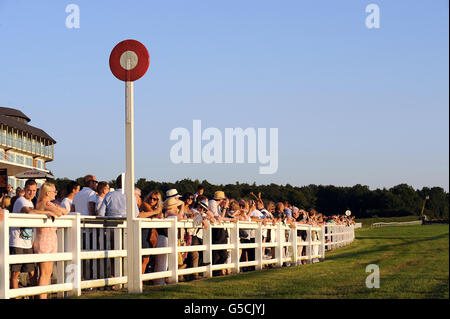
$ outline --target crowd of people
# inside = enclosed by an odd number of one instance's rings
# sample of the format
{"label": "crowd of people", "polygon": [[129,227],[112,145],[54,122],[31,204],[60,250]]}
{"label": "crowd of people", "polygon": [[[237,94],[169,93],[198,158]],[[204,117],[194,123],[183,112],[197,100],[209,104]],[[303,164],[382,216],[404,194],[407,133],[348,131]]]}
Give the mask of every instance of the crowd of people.
{"label": "crowd of people", "polygon": [[[178,245],[203,245],[203,232],[212,224],[219,224],[225,221],[249,221],[260,222],[265,225],[282,223],[293,227],[295,223],[317,226],[333,224],[340,225],[354,225],[354,216],[338,215],[326,216],[312,209],[308,211],[294,206],[288,202],[280,202],[264,201],[260,195],[249,194],[251,199],[239,199],[227,198],[223,191],[217,190],[212,198],[205,196],[203,187],[199,186],[195,193],[179,194],[176,189],[168,189],[163,196],[161,191],[155,190],[143,195],[140,189],[135,188],[135,217],[142,218],[162,219],[175,217],[179,220],[193,220],[194,228],[178,230]],[[88,216],[122,218],[127,216],[126,196],[122,189],[122,174],[116,178],[116,189],[112,189],[106,181],[98,181],[95,175],[85,175],[82,186],[74,180],[68,183],[66,188],[58,193],[53,183],[44,183],[38,191],[36,182],[32,179],[27,181],[23,190],[17,189],[15,195],[5,193],[0,200],[1,207],[15,213],[45,214],[52,219],[75,212]],[[10,254],[48,253],[57,252],[56,227],[38,228],[34,237],[32,229],[23,228],[10,230]],[[39,278],[37,278],[34,264],[11,265],[11,288],[17,288],[19,272],[29,272],[30,282],[40,285],[49,284],[54,262],[39,263]],[[209,264],[226,264],[232,261],[228,250],[214,250],[212,260],[204,261],[201,252],[178,253],[179,268],[207,266]],[[167,229],[142,229],[142,248],[168,247]],[[158,272],[167,270],[167,255],[158,255],[154,256],[142,256],[142,274],[151,271]],[[212,244],[226,244],[230,235],[228,230],[223,228],[212,228]],[[241,243],[254,243],[256,235],[255,229],[240,229],[239,236]],[[255,248],[245,248],[240,250],[240,261],[255,261]],[[270,242],[274,236],[270,230],[264,228],[262,242]],[[261,252],[266,259],[274,258],[275,249],[267,248]],[[201,272],[185,277],[180,276],[180,281],[200,278]],[[297,235],[300,241],[306,240],[306,231],[298,230]],[[218,271],[214,275],[224,275],[232,273],[230,268]],[[152,284],[165,285],[166,279],[155,279]],[[306,250],[299,246],[299,254],[304,255]],[[255,267],[244,267],[243,271],[251,270]],[[46,298],[45,294],[40,298]]]}

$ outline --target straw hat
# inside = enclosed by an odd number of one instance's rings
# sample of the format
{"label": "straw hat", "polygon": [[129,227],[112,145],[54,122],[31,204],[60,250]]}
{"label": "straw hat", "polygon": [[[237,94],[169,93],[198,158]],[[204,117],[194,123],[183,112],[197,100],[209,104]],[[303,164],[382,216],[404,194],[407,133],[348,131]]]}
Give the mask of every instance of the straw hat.
{"label": "straw hat", "polygon": [[209,208],[208,209],[208,205],[207,201],[203,200],[204,201],[199,202],[199,206],[200,206],[205,209],[208,210]]}
{"label": "straw hat", "polygon": [[183,202],[177,198],[173,197],[169,197],[171,198],[166,199],[163,204],[163,207],[167,209],[170,208],[179,206],[185,203]]}
{"label": "straw hat", "polygon": [[222,191],[216,191],[214,194],[214,199],[217,200],[225,199],[226,197],[225,198],[225,193]]}
{"label": "straw hat", "polygon": [[178,198],[182,196],[180,195],[179,195],[176,189],[170,189],[166,191],[166,197],[168,198],[172,198],[170,197]]}

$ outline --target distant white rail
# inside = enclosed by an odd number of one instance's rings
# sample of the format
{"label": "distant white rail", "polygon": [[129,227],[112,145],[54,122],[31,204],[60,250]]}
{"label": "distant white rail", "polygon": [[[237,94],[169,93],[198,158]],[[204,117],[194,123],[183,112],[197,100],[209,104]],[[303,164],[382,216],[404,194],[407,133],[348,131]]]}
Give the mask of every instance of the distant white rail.
{"label": "distant white rail", "polygon": [[[260,222],[225,222],[213,225],[203,230],[203,245],[178,246],[178,233],[180,229],[194,229],[193,220],[178,221],[174,218],[162,219],[136,219],[132,224],[133,233],[137,242],[141,243],[142,229],[151,228],[167,228],[168,246],[164,247],[144,249],[140,247],[135,251],[127,251],[128,232],[126,218],[103,218],[82,216],[78,214],[57,218],[54,222],[41,215],[34,215],[5,213],[4,219],[0,224],[0,298],[14,298],[49,293],[57,293],[60,298],[68,296],[80,296],[83,289],[126,285],[130,291],[128,272],[128,257],[132,256],[138,261],[135,266],[140,267],[142,256],[168,254],[167,270],[142,274],[141,268],[136,272],[138,277],[133,279],[141,293],[143,281],[167,278],[169,283],[177,283],[180,275],[203,273],[203,277],[211,277],[215,270],[230,269],[234,273],[239,273],[242,267],[254,266],[257,271],[269,264],[280,268],[284,263],[293,264],[303,261],[310,263],[325,258],[325,251],[348,245],[354,240],[354,227],[329,224],[319,227],[296,223],[295,228],[281,223],[274,225],[270,224],[264,225]],[[58,245],[58,253],[50,254],[9,255],[9,227],[57,227]],[[56,264],[56,282],[48,286],[40,286],[10,289],[10,265],[20,263],[36,263],[54,260]],[[178,269],[178,253],[198,251],[203,253],[203,261],[210,265],[193,268]],[[213,228],[226,228],[229,234],[226,244],[212,244],[212,232]],[[214,250],[227,250],[231,257],[230,263],[220,264],[212,264]],[[239,229],[252,230],[256,233],[254,243],[240,243]],[[255,249],[255,260],[240,263],[240,250],[248,248]],[[263,232],[271,232],[270,242],[262,242]],[[272,249],[271,258],[263,255],[266,248]]]}
{"label": "distant white rail", "polygon": [[399,222],[382,222],[374,223],[370,226],[372,227],[376,227],[393,226],[398,226],[411,225],[415,225],[422,224],[422,221],[418,220],[420,221]]}

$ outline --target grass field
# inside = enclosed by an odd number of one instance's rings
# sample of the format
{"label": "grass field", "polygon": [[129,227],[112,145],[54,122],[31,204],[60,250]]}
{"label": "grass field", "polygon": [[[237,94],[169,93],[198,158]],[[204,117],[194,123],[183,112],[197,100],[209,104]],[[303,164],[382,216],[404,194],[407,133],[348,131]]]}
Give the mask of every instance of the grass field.
{"label": "grass field", "polygon": [[[270,298],[285,299],[362,298],[386,299],[433,298],[449,298],[449,225],[415,225],[377,228],[364,228],[356,230],[356,239],[353,244],[327,253],[324,262],[293,267],[287,267],[206,279],[162,287],[154,286],[145,286],[143,295],[131,295],[123,291],[100,292],[83,295],[82,298],[129,298],[152,299],[159,298],[176,299],[180,298],[189,299],[201,298],[213,299],[217,298],[260,299]],[[380,270],[380,288],[367,289],[365,282],[368,275],[365,271],[368,264],[377,264]]]}

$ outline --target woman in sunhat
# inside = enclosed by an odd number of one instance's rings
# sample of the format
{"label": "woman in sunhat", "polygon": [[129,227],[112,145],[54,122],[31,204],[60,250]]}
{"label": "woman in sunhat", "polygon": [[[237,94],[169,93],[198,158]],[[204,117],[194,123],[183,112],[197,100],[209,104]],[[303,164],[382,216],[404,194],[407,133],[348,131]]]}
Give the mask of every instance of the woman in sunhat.
{"label": "woman in sunhat", "polygon": [[[177,217],[178,221],[183,218],[184,206],[184,202],[180,200],[174,196],[172,196],[165,200],[163,204],[164,216],[166,218],[172,218]],[[168,232],[167,228],[157,228],[158,235],[156,247],[159,248],[164,247],[168,247]],[[166,254],[156,255],[155,266],[155,272],[160,272],[167,271],[167,267],[168,255]],[[162,279],[157,279],[153,282],[158,285],[165,285],[165,281],[162,277]]]}

